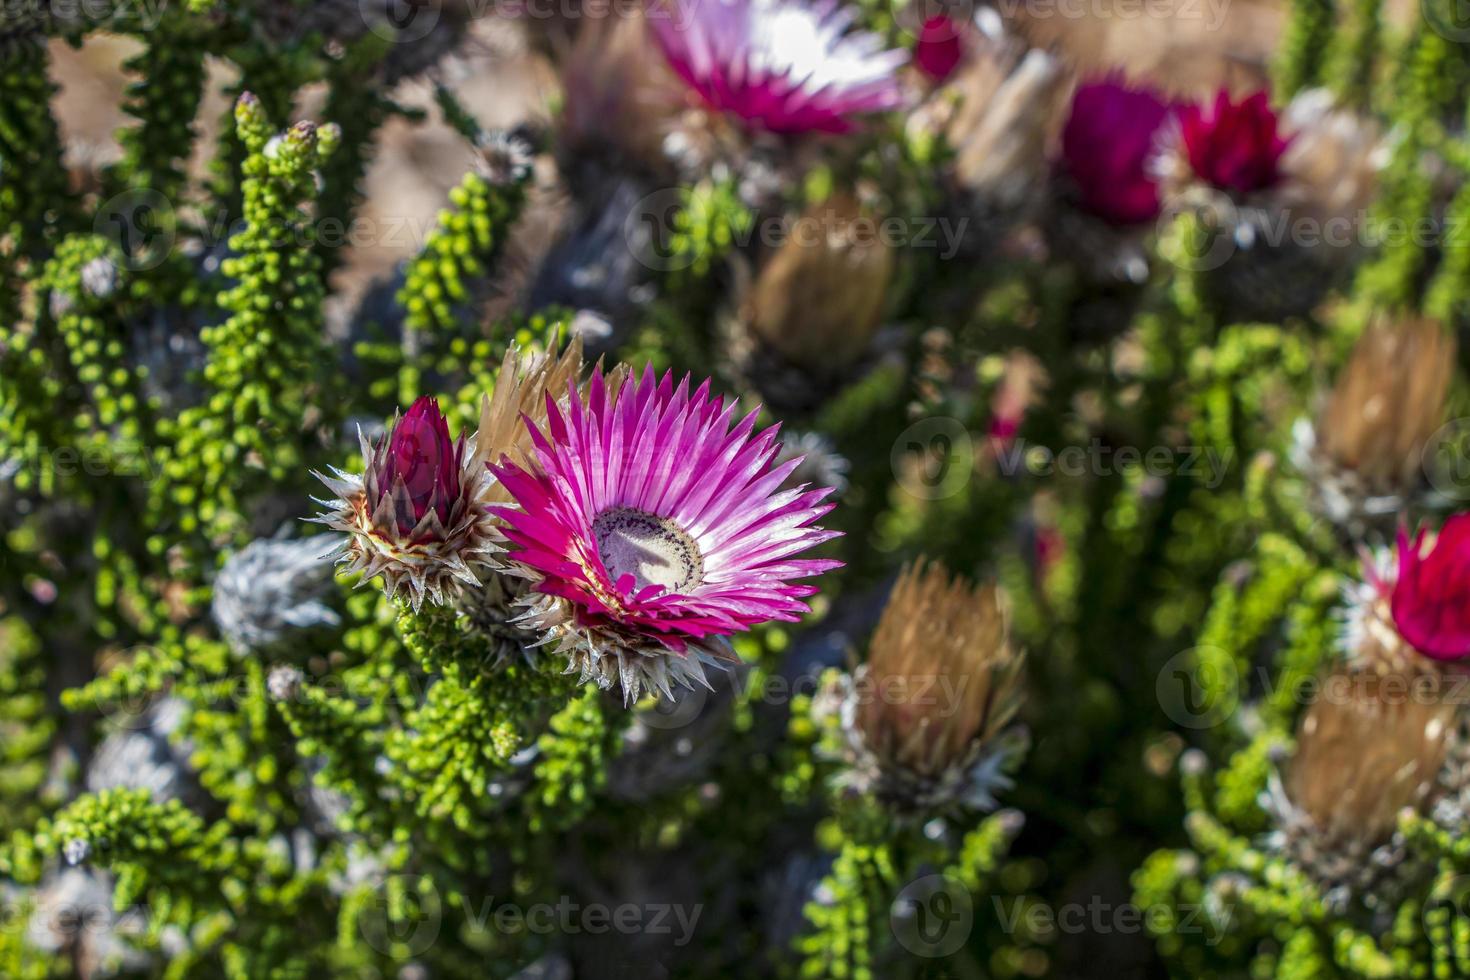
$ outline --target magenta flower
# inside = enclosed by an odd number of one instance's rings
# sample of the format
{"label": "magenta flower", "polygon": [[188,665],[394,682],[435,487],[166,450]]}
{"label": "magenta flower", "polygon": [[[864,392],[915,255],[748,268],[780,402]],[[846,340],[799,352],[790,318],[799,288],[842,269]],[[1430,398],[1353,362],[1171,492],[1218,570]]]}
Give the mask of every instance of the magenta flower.
{"label": "magenta flower", "polygon": [[1220,90],[1211,108],[1198,105],[1187,106],[1181,111],[1182,136],[1190,166],[1198,177],[1218,188],[1244,194],[1270,187],[1280,179],[1279,161],[1290,141],[1278,134],[1278,117],[1270,107],[1268,95],[1264,90],[1234,104],[1226,91]]}
{"label": "magenta flower", "polygon": [[1418,651],[1435,660],[1457,660],[1470,656],[1470,513],[1461,513],[1449,518],[1435,537],[1426,545],[1426,530],[1422,528],[1410,539],[1407,529],[1400,529],[1397,545],[1397,578],[1391,583],[1380,583],[1380,590],[1388,590],[1394,624],[1402,637]]}
{"label": "magenta flower", "polygon": [[733,114],[753,126],[776,133],[845,132],[853,128],[853,116],[898,108],[903,99],[894,74],[908,58],[902,50],[884,50],[879,35],[849,30],[856,14],[833,0],[673,0],[653,7],[648,15],[656,38],[673,70],[713,108]]}
{"label": "magenta flower", "polygon": [[504,460],[491,468],[518,506],[495,508],[511,546],[508,556],[536,581],[524,621],[570,658],[572,667],[607,688],[619,680],[628,702],[645,686],[671,694],[670,683],[706,683],[700,662],[734,658],[724,637],[771,620],[793,621],[808,608],[803,599],[817,592],[815,586],[791,581],[837,568],[836,562],[793,557],[837,535],[814,525],[832,506],[821,502],[831,489],[778,489],[801,459],[772,465],[780,447],[775,426],[755,434],[755,411],[735,422],[736,403],[710,397],[708,381],[690,395],[688,376],[676,388],[670,373],[657,380],[651,368],[612,396],[600,372],[595,372],[585,399],[573,389],[566,410],[548,400],[547,432],[532,429],[535,456],[529,471]]}
{"label": "magenta flower", "polygon": [[963,58],[964,51],[961,36],[962,25],[948,16],[940,14],[926,19],[920,28],[914,51],[914,65],[927,77],[936,83],[945,81],[953,72]]}
{"label": "magenta flower", "polygon": [[1074,184],[1079,206],[1114,224],[1132,224],[1152,220],[1160,211],[1158,183],[1151,166],[1157,153],[1160,133],[1172,109],[1156,91],[1129,87],[1117,81],[1105,80],[1082,85],[1077,89],[1062,135],[1062,168]]}

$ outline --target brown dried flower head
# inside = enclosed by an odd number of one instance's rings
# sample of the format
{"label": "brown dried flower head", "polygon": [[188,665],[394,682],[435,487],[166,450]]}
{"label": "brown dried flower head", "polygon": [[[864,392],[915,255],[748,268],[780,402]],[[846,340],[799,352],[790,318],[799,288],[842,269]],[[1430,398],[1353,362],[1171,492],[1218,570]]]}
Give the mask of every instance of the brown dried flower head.
{"label": "brown dried flower head", "polygon": [[1400,322],[1376,321],[1359,339],[1349,361],[1340,374],[1315,424],[1316,455],[1331,469],[1357,484],[1359,492],[1371,496],[1402,495],[1413,489],[1422,471],[1422,455],[1426,442],[1443,423],[1446,398],[1454,369],[1456,346],[1453,336],[1434,320],[1412,319]]}
{"label": "brown dried flower head", "polygon": [[559,117],[562,146],[570,155],[604,157],[610,152],[625,163],[655,174],[665,171],[664,142],[679,125],[683,93],[664,65],[664,59],[650,37],[645,18],[634,9],[615,16],[584,18],[571,45],[559,60],[565,107]]}
{"label": "brown dried flower head", "polygon": [[837,373],[862,357],[879,325],[896,260],[892,248],[879,233],[880,221],[866,212],[854,196],[841,192],[808,209],[792,227],[790,236],[761,268],[742,305],[741,318],[749,331],[763,344],[795,366],[825,374]]}
{"label": "brown dried flower head", "polygon": [[1280,186],[1281,204],[1290,207],[1294,216],[1316,218],[1325,229],[1334,218],[1356,223],[1376,196],[1380,172],[1387,158],[1382,130],[1374,120],[1338,106],[1332,93],[1320,88],[1300,91],[1283,109],[1280,129],[1293,135],[1281,161],[1284,179]]}
{"label": "brown dried flower head", "polygon": [[945,128],[946,140],[954,149],[953,174],[956,184],[988,212],[1015,214],[1038,204],[1048,178],[1047,143],[1057,122],[1069,78],[1058,58],[1042,50],[1026,48],[1013,40],[985,38],[940,97],[957,102]]}
{"label": "brown dried flower head", "polygon": [[1020,704],[1023,657],[1009,641],[1005,596],[994,583],[975,585],[949,574],[941,565],[918,563],[902,571],[871,642],[865,680],[869,691],[857,708],[855,722],[867,746],[882,763],[931,779],[974,760],[977,747],[990,743],[1013,718]]}
{"label": "brown dried flower head", "polygon": [[1312,704],[1300,722],[1295,753],[1286,772],[1285,791],[1291,802],[1310,819],[1321,841],[1346,846],[1356,842],[1369,847],[1384,843],[1393,835],[1400,812],[1407,807],[1422,812],[1431,797],[1455,735],[1455,707],[1435,677],[1340,672],[1327,678],[1322,697]]}

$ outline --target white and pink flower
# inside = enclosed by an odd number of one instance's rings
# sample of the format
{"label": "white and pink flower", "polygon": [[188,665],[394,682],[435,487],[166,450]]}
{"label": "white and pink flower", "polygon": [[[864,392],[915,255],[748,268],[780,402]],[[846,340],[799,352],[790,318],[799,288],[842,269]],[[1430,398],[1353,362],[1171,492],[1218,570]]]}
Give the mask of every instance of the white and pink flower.
{"label": "white and pink flower", "polygon": [[618,682],[630,702],[645,688],[672,695],[671,684],[706,683],[702,664],[734,659],[726,637],[765,622],[798,620],[816,586],[796,581],[840,566],[836,561],[795,556],[838,535],[815,524],[832,506],[822,502],[831,489],[779,489],[801,458],[773,463],[780,450],[776,426],[755,432],[755,411],[736,420],[736,404],[710,395],[709,381],[691,393],[688,376],[676,385],[670,373],[658,380],[651,369],[614,392],[597,371],[583,396],[574,387],[560,406],[547,397],[546,432],[530,427],[535,449],[526,468],[504,460],[490,467],[515,504],[493,508],[510,543],[507,557],[534,581],[523,621],[588,678],[607,688]]}

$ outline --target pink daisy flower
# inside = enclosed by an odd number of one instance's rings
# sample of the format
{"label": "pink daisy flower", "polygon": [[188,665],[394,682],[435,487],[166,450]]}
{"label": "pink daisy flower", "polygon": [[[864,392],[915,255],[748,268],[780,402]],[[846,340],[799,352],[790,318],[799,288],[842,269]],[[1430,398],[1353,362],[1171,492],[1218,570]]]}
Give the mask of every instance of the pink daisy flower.
{"label": "pink daisy flower", "polygon": [[1270,187],[1280,179],[1279,162],[1290,141],[1278,134],[1278,116],[1270,107],[1268,94],[1263,90],[1235,104],[1227,92],[1221,89],[1210,107],[1195,105],[1185,107],[1180,114],[1183,142],[1191,168],[1203,180],[1218,188],[1244,194]]}
{"label": "pink daisy flower", "polygon": [[904,51],[883,49],[883,40],[876,34],[850,30],[856,11],[829,0],[683,0],[657,4],[648,13],[654,35],[673,70],[713,108],[735,115],[755,127],[776,133],[845,132],[853,128],[853,116],[895,109],[903,102],[895,71],[908,60]]}
{"label": "pink daisy flower", "polygon": [[832,490],[778,489],[801,459],[773,464],[780,447],[776,425],[755,434],[755,411],[735,421],[736,403],[711,397],[708,380],[691,394],[687,375],[676,387],[670,373],[657,380],[651,368],[613,394],[597,370],[584,397],[573,388],[563,409],[547,397],[547,432],[529,426],[535,447],[529,469],[504,461],[490,467],[518,506],[495,507],[510,545],[508,555],[534,582],[522,621],[570,659],[569,668],[607,688],[618,682],[630,704],[645,687],[672,696],[671,684],[707,684],[702,664],[735,659],[726,637],[767,621],[796,621],[817,587],[792,581],[839,567],[839,562],[794,556],[837,535],[814,525],[832,506],[821,502]]}

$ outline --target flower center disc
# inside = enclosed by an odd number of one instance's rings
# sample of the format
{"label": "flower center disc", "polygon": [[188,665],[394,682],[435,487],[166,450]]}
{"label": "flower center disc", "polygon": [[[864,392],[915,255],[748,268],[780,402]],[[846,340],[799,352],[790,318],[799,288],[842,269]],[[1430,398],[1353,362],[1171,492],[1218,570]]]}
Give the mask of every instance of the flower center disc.
{"label": "flower center disc", "polygon": [[599,555],[614,583],[625,574],[632,574],[639,591],[651,585],[661,586],[670,593],[685,593],[701,581],[703,568],[702,557],[693,539],[670,521],[646,512],[630,508],[615,508],[598,515],[592,523]]}

